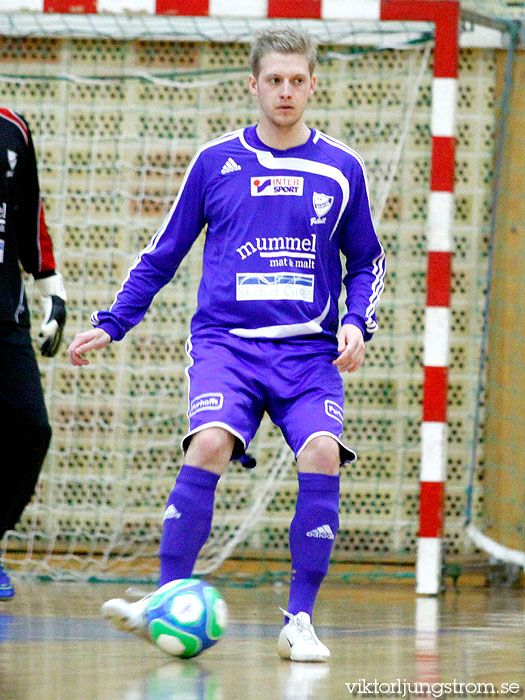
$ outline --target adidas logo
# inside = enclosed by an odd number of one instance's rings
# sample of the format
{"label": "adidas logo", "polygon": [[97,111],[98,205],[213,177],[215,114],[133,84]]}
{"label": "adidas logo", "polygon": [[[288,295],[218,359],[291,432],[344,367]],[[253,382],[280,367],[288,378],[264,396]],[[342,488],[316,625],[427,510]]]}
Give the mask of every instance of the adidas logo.
{"label": "adidas logo", "polygon": [[235,171],[239,171],[241,170],[241,166],[239,165],[230,157],[225,163],[222,168],[220,172],[224,175]]}
{"label": "adidas logo", "polygon": [[170,519],[178,519],[181,517],[181,513],[176,509],[176,507],[172,504],[166,508],[164,515],[163,520]]}
{"label": "adidas logo", "polygon": [[306,533],[308,538],[309,537],[328,539],[334,540],[335,538],[333,532],[328,524],[321,526],[316,528]]}

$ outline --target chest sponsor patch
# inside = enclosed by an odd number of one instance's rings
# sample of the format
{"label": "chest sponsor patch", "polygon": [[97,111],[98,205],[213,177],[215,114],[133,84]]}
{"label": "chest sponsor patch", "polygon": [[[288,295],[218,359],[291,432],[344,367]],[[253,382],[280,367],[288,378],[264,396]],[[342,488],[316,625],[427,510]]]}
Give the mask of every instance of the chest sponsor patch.
{"label": "chest sponsor patch", "polygon": [[330,400],[325,400],[325,411],[328,416],[335,419],[343,425],[344,419],[344,414],[343,410],[339,405],[334,402]]}
{"label": "chest sponsor patch", "polygon": [[208,394],[203,394],[197,397],[192,401],[188,411],[188,416],[189,418],[198,413],[205,410],[220,410],[223,405],[224,398],[222,393],[206,393]]}
{"label": "chest sponsor patch", "polygon": [[280,272],[276,273],[236,273],[236,300],[241,301],[280,300],[288,300],[313,302],[314,292],[314,275],[289,272]]}
{"label": "chest sponsor patch", "polygon": [[303,196],[304,177],[276,176],[262,176],[260,177],[252,177],[250,182],[251,196]]}

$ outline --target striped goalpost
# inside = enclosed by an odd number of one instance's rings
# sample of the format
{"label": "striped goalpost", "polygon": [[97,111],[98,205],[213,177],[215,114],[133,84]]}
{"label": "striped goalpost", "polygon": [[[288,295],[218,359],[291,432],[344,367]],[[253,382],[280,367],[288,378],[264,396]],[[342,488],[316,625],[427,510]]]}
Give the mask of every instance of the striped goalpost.
{"label": "striped goalpost", "polygon": [[398,2],[387,0],[381,3],[381,19],[427,20],[435,22],[435,46],[432,90],[431,127],[432,144],[430,190],[428,204],[427,233],[427,290],[423,352],[424,375],[421,438],[420,496],[419,528],[416,573],[416,592],[422,594],[436,594],[440,591],[442,574],[444,510],[447,461],[447,395],[450,340],[450,314],[452,235],[454,203],[455,132],[458,58],[459,2]]}
{"label": "striped goalpost", "polygon": [[420,487],[420,501],[416,572],[416,593],[433,595],[440,592],[442,575],[445,486],[447,463],[447,395],[450,337],[450,317],[452,230],[454,211],[454,191],[455,137],[460,3],[456,0],[32,0],[6,0],[6,11],[29,10],[50,15],[54,13],[68,14],[137,13],[141,15],[166,15],[196,17],[253,19],[310,19],[352,21],[383,21],[433,23],[435,30],[431,117],[431,170],[426,232],[427,258],[427,290],[424,329],[423,357],[424,373],[421,432]]}

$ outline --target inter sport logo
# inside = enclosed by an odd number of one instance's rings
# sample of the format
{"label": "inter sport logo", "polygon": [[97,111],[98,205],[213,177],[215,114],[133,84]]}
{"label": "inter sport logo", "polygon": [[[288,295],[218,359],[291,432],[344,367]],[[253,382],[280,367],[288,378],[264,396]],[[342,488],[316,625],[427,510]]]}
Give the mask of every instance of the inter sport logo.
{"label": "inter sport logo", "polygon": [[251,196],[284,196],[289,195],[302,196],[303,192],[304,178],[300,177],[278,176],[270,177],[251,177]]}

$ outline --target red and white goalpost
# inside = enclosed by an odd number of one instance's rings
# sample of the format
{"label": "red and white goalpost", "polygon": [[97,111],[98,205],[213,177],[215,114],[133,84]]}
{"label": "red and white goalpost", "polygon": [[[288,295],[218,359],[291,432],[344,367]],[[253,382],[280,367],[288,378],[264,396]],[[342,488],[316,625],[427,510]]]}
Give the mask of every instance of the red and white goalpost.
{"label": "red and white goalpost", "polygon": [[441,586],[445,489],[447,461],[447,393],[450,335],[450,313],[452,230],[454,210],[454,193],[455,135],[460,2],[454,0],[4,0],[8,11],[28,10],[45,13],[76,14],[123,13],[150,15],[250,19],[312,19],[346,21],[383,21],[433,23],[435,31],[431,119],[432,146],[430,188],[427,217],[427,290],[424,337],[424,373],[421,440],[420,485],[420,506],[416,576],[416,591],[421,594],[438,594]]}
{"label": "red and white goalpost", "polygon": [[424,372],[420,480],[420,506],[416,582],[416,592],[423,594],[438,594],[441,584],[444,506],[447,459],[447,392],[450,337],[450,312],[452,233],[454,201],[455,130],[458,60],[459,2],[442,1],[400,2],[393,0],[382,0],[380,7],[380,18],[384,20],[422,20],[435,22],[435,39],[431,118],[432,149],[430,190],[428,204],[427,233],[427,289],[424,346]]}

